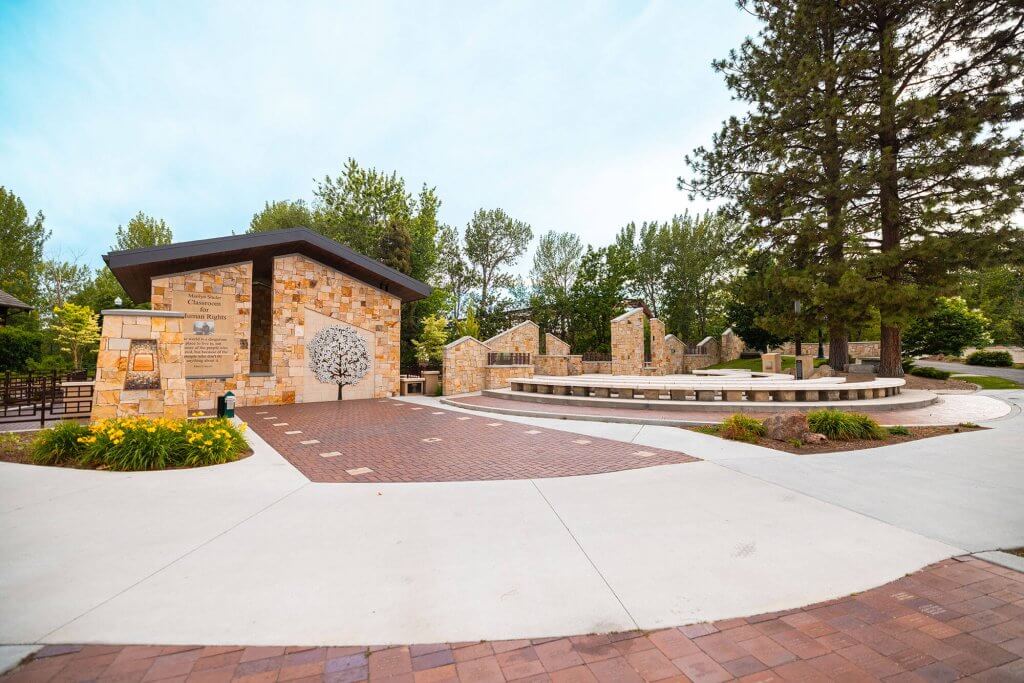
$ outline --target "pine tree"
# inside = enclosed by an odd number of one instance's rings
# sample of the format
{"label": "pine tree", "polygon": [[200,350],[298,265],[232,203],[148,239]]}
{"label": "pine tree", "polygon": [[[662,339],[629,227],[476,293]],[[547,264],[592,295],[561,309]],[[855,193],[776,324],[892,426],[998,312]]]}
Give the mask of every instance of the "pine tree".
{"label": "pine tree", "polygon": [[381,238],[380,250],[382,263],[398,271],[408,275],[412,269],[412,240],[408,230],[400,223],[396,221],[391,221]]}

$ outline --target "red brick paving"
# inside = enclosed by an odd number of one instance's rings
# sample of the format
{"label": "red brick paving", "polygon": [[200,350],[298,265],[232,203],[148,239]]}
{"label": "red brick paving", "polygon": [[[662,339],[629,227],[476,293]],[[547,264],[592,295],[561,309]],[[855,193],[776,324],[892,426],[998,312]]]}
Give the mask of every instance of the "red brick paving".
{"label": "red brick paving", "polygon": [[982,681],[1024,681],[1024,574],[971,558],[958,558],[942,562],[891,583],[863,593],[794,610],[656,631],[527,640],[394,646],[314,647],[46,646],[18,668],[0,678],[5,683],[39,683],[89,681],[131,683],[162,681],[194,683],[297,681],[393,681],[469,683],[483,681],[577,681],[617,683],[635,681],[948,681],[967,677]]}
{"label": "red brick paving", "polygon": [[[583,475],[697,461],[682,453],[521,424],[487,416],[473,415],[395,400],[360,400],[241,408],[237,415],[313,482],[419,482],[522,479]],[[371,473],[352,475],[346,471],[366,467]],[[338,456],[324,458],[320,453],[341,452]],[[316,439],[319,443],[305,445],[300,442]],[[299,430],[301,434],[284,433]],[[640,452],[654,455],[635,455]]]}

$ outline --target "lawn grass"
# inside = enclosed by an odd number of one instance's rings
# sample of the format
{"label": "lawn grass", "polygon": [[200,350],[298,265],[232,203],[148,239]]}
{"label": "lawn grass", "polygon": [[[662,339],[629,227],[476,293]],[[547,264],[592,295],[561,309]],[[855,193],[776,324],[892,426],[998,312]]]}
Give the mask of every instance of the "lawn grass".
{"label": "lawn grass", "polygon": [[[762,363],[760,358],[742,358],[710,366],[706,369],[739,369],[757,372],[762,371]],[[795,367],[795,356],[782,355],[782,369],[784,370]],[[827,359],[814,359],[814,366],[818,367],[828,362]]]}
{"label": "lawn grass", "polygon": [[983,389],[1016,389],[1022,387],[1019,383],[1005,378],[993,376],[984,376],[956,375],[953,379],[964,381],[979,385]]}

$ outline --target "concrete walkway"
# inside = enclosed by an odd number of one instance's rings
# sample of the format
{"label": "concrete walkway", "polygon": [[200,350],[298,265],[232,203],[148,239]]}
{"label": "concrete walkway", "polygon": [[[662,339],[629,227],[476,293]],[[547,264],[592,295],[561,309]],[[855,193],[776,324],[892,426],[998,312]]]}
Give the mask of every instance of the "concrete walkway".
{"label": "concrete walkway", "polygon": [[[831,456],[794,457],[677,429],[513,418],[521,422],[688,452],[710,461],[562,479],[400,484],[320,484],[310,482],[254,434],[255,455],[238,463],[196,470],[130,474],[0,465],[0,644],[73,642],[247,644],[415,643],[532,637],[662,627],[796,607],[880,585],[945,557],[998,540],[1024,542],[1024,512],[1018,504],[1024,473],[1020,465],[1021,424],[1015,416],[991,430],[944,439],[940,451],[907,449],[914,444],[867,451],[814,470],[806,483],[806,462],[830,462]],[[871,495],[842,501],[833,479],[874,486],[870,468],[840,466],[866,458],[888,465],[892,480],[880,494],[888,503],[873,509]],[[948,508],[961,520],[947,531],[915,511],[921,504]]]}
{"label": "concrete walkway", "polygon": [[1024,386],[1024,369],[968,365],[964,363],[954,363],[919,360],[914,363],[921,366],[932,367],[957,374],[976,375],[994,376],[1015,381]]}

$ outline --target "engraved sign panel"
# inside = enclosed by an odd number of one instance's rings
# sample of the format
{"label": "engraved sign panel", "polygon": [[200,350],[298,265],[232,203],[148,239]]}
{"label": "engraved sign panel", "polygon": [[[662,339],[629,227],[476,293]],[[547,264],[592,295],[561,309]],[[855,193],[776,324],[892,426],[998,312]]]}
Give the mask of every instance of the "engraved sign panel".
{"label": "engraved sign panel", "polygon": [[231,294],[175,291],[172,296],[172,310],[185,313],[184,332],[184,369],[186,377],[217,376],[230,376],[234,374],[235,348],[237,344],[235,337],[235,299]]}

